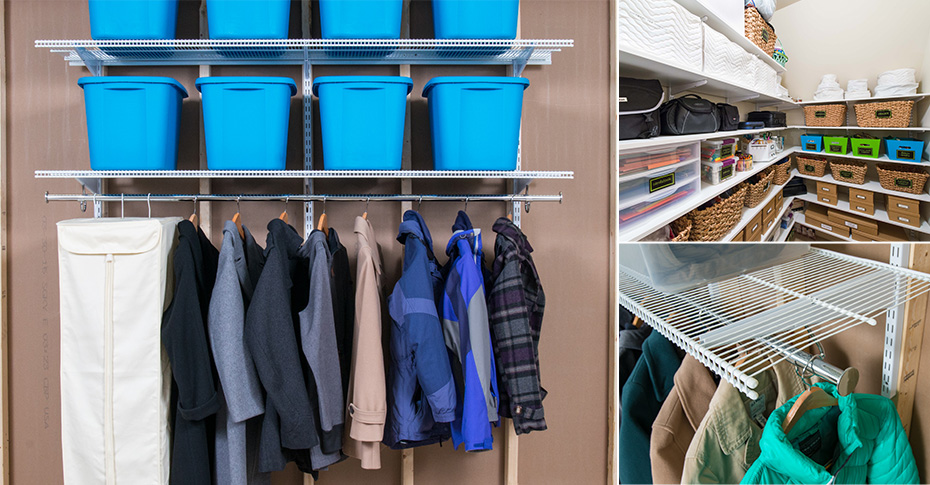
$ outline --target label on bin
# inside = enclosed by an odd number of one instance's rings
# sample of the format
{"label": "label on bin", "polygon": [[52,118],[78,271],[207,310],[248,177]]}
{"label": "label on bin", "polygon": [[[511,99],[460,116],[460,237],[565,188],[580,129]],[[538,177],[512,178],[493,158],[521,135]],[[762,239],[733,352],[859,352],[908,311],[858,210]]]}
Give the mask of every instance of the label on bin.
{"label": "label on bin", "polygon": [[725,145],[721,150],[721,158],[723,159],[730,158],[733,154],[733,146],[731,145]]}
{"label": "label on bin", "polygon": [[831,143],[830,145],[830,149],[829,151],[833,153],[840,153],[844,151],[846,147],[842,145],[837,143]]}
{"label": "label on bin", "polygon": [[832,232],[833,230],[832,226],[830,226],[826,224],[821,223],[820,225],[822,228]]}
{"label": "label on bin", "polygon": [[816,169],[815,166],[806,164],[804,166],[806,172],[811,172],[811,173],[815,172]]}
{"label": "label on bin", "polygon": [[810,143],[810,142],[805,145],[805,149],[809,151],[816,151],[817,149],[818,148],[816,143]]}
{"label": "label on bin", "polygon": [[649,180],[649,192],[652,193],[675,185],[675,173],[671,173],[669,174],[653,178]]}
{"label": "label on bin", "polygon": [[856,198],[865,200],[867,198],[864,195],[858,194],[857,193]]}
{"label": "label on bin", "polygon": [[910,222],[910,219],[906,217],[898,216],[897,215],[897,219],[902,222]]}
{"label": "label on bin", "polygon": [[842,169],[839,173],[842,178],[853,178],[854,174],[850,171],[842,171]]}
{"label": "label on bin", "polygon": [[896,179],[895,180],[895,185],[899,187],[908,187],[908,188],[912,186],[912,182],[910,179],[898,178]]}
{"label": "label on bin", "polygon": [[826,118],[826,111],[816,111],[815,113],[815,117],[818,118]]}
{"label": "label on bin", "polygon": [[876,118],[883,119],[891,118],[892,116],[892,111],[887,109],[883,109],[885,110],[876,110],[875,115]]}
{"label": "label on bin", "polygon": [[898,159],[909,160],[916,160],[916,156],[915,151],[911,150],[897,150],[896,153]]}
{"label": "label on bin", "polygon": [[762,30],[761,33],[762,40],[765,42],[768,42],[770,36],[767,30]]}
{"label": "label on bin", "polygon": [[900,208],[904,209],[909,210],[909,205],[898,203],[897,202],[897,207]]}
{"label": "label on bin", "polygon": [[860,146],[862,147],[857,148],[858,154],[864,156],[869,156],[873,155],[873,149],[870,147]]}
{"label": "label on bin", "polygon": [[847,221],[845,221],[845,225],[854,229],[858,229],[858,225],[854,223]]}
{"label": "label on bin", "polygon": [[727,179],[728,178],[733,175],[733,164],[728,166],[721,169],[720,176],[721,180]]}

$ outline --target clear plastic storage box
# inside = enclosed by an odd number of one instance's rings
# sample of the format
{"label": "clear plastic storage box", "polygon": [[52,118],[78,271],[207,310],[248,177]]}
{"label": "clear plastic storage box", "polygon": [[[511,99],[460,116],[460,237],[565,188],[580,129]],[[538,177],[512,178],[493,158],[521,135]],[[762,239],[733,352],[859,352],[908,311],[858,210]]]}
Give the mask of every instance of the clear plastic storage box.
{"label": "clear plastic storage box", "polygon": [[652,171],[634,176],[621,177],[619,185],[619,215],[621,230],[644,216],[650,215],[661,209],[671,207],[688,196],[700,190],[699,161],[694,161],[674,168],[660,171]]}
{"label": "clear plastic storage box", "polygon": [[638,244],[620,245],[618,255],[621,271],[660,291],[671,293],[678,292],[747,272],[794,260],[806,254],[810,249],[810,244],[771,244],[767,243],[721,244],[660,244]]}

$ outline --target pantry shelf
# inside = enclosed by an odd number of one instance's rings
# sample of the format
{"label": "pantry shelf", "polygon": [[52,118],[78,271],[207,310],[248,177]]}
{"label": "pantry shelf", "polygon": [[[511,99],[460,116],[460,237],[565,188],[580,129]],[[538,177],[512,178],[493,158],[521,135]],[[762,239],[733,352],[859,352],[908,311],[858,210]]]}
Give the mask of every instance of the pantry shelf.
{"label": "pantry shelf", "polygon": [[677,293],[664,293],[651,286],[648,279],[624,267],[620,266],[619,287],[620,304],[642,318],[652,327],[751,398],[758,398],[756,375],[786,358],[785,348],[804,350],[835,335],[863,324],[875,325],[884,318],[886,312],[930,291],[930,275],[828,251],[811,249],[807,254],[789,262],[742,274]]}
{"label": "pantry shelf", "polygon": [[545,65],[551,64],[551,54],[573,46],[573,40],[493,39],[295,39],[261,40],[168,39],[164,40],[35,40],[35,46],[62,55],[65,61],[75,66],[85,66],[97,74],[102,66],[165,65],[208,65],[313,64],[451,64]]}
{"label": "pantry shelf", "polygon": [[910,100],[919,101],[929,96],[930,96],[930,93],[920,93],[913,95],[890,96],[886,97],[874,97],[858,99],[851,99],[832,101],[801,101],[796,104],[803,106],[808,105],[836,104],[841,103],[853,104],[883,101]]}
{"label": "pantry shelf", "polygon": [[751,102],[761,107],[768,106],[778,106],[786,108],[797,108],[796,102],[789,98],[783,98],[760,92],[688,67],[677,65],[653,58],[646,53],[638,52],[628,47],[621,46],[619,50],[619,62],[621,76],[650,79],[657,79],[667,86],[671,86],[673,91],[679,87],[685,90],[712,96],[727,98],[728,102]]}
{"label": "pantry shelf", "polygon": [[646,139],[642,139],[622,140],[618,142],[618,148],[620,152],[645,149],[670,145],[681,145],[697,141],[713,140],[727,138],[735,138],[747,135],[783,131],[789,128],[779,127],[777,128],[771,128],[748,130],[722,131],[707,133],[689,135],[669,136],[662,136]]}
{"label": "pantry shelf", "polygon": [[798,217],[801,217],[795,221],[795,224],[811,229],[828,237],[834,239],[842,241],[851,242],[856,242],[855,240],[849,237],[842,236],[832,232],[823,229],[817,226],[807,222],[803,214],[799,214]]}
{"label": "pantry shelf", "polygon": [[798,173],[797,169],[792,169],[792,176],[810,180],[834,184],[842,186],[850,187],[877,193],[887,194],[903,198],[913,199],[919,201],[930,202],[930,195],[926,192],[919,194],[915,194],[899,191],[890,190],[883,188],[879,182],[874,180],[868,180],[863,184],[855,184],[844,181],[836,180],[830,173],[826,173],[823,177],[817,177],[810,175]]}
{"label": "pantry shelf", "polygon": [[786,153],[794,153],[818,157],[853,159],[876,163],[893,163],[905,165],[917,165],[930,166],[930,161],[925,159],[920,162],[911,162],[889,159],[886,154],[877,158],[863,157],[850,154],[841,155],[823,152],[817,152],[805,151],[798,147],[793,147],[786,150]]}
{"label": "pantry shelf", "polygon": [[930,127],[923,127],[881,128],[852,126],[825,127],[798,125],[794,125],[787,127],[790,129],[796,129],[812,131],[865,131],[869,132],[876,131],[916,132],[926,132],[930,131]]}
{"label": "pantry shelf", "polygon": [[[751,221],[761,212],[765,209],[768,204],[776,197],[778,192],[785,186],[773,184],[768,194],[756,207],[748,208],[743,208],[741,219],[734,228],[721,240],[727,242],[732,241],[738,233],[742,232]],[[763,236],[762,241],[766,240]]]}
{"label": "pantry shelf", "polygon": [[[794,196],[785,200],[774,219],[777,222],[774,226],[766,231],[761,238],[762,242],[768,241],[780,226],[782,219],[788,211],[789,211],[794,200]],[[788,227],[784,231],[787,238],[787,232],[789,232],[794,220],[793,218]]]}
{"label": "pantry shelf", "polygon": [[[922,218],[920,227],[916,227],[895,221],[890,219],[887,212],[881,203],[881,199],[875,202],[875,214],[869,217],[870,219],[885,223],[894,225],[925,234],[930,234],[930,223]],[[808,193],[797,197],[807,202],[820,205],[829,209],[833,209],[863,217],[861,214],[850,209],[848,198],[844,195],[839,196],[837,205],[825,204],[819,201],[816,194]]]}

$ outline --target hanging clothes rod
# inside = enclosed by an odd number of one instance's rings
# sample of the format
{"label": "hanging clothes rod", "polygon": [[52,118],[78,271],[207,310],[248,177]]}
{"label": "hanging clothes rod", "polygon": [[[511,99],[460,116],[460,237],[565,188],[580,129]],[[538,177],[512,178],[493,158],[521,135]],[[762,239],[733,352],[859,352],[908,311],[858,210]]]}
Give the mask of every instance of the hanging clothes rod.
{"label": "hanging clothes rod", "polygon": [[480,194],[472,195],[446,195],[358,194],[153,194],[55,194],[45,193],[45,202],[56,201],[102,202],[136,201],[163,202],[192,201],[280,201],[309,202],[313,201],[328,202],[338,201],[343,202],[388,202],[392,201],[427,202],[433,201],[446,202],[520,202],[524,203],[537,202],[562,202],[563,195],[529,195],[525,194],[497,195]]}
{"label": "hanging clothes rod", "polygon": [[850,367],[845,370],[825,362],[822,358],[797,349],[773,339],[759,339],[763,342],[784,356],[786,360],[794,365],[803,372],[807,372],[835,384],[840,395],[848,395],[854,391],[859,379],[859,371],[854,367]]}

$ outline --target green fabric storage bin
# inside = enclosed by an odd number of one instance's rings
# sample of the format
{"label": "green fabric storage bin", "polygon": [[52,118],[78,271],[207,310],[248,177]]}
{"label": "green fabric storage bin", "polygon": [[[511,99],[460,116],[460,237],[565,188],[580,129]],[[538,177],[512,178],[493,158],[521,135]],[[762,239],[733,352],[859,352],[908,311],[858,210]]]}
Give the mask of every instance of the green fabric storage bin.
{"label": "green fabric storage bin", "polygon": [[846,137],[828,137],[824,136],[824,150],[826,153],[844,155],[848,153],[849,143],[849,139]]}
{"label": "green fabric storage bin", "polygon": [[881,151],[881,139],[851,138],[852,151],[855,156],[878,159]]}

